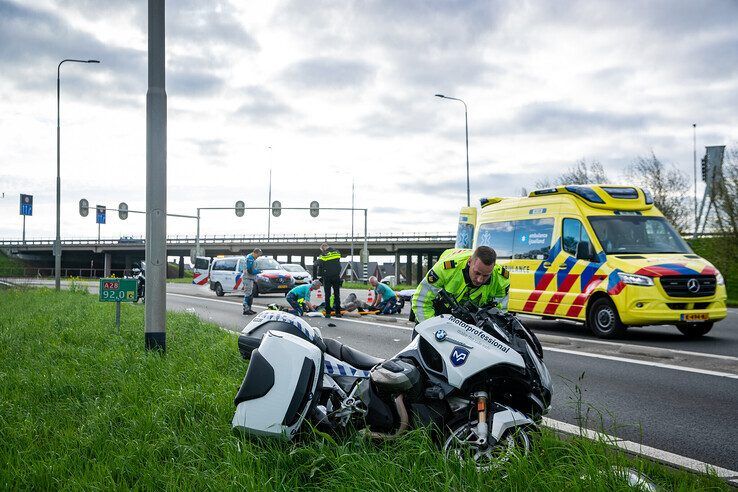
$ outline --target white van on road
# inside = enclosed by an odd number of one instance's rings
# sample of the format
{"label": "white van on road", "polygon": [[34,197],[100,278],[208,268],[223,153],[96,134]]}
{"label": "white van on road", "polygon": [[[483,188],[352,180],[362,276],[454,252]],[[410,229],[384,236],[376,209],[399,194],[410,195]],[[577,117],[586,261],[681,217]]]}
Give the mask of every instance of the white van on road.
{"label": "white van on road", "polygon": [[216,295],[220,297],[225,295],[225,293],[235,293],[242,289],[242,272],[245,266],[246,257],[240,256],[234,256],[232,257],[217,258],[212,261],[210,267],[209,278],[211,290],[215,291]]}

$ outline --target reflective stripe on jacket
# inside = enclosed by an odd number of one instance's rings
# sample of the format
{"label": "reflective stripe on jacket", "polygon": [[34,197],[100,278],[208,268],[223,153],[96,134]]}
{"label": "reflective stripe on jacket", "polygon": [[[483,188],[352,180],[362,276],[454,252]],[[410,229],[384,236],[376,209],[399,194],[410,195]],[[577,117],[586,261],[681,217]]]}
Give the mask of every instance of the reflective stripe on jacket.
{"label": "reflective stripe on jacket", "polygon": [[332,278],[336,278],[340,276],[341,269],[340,262],[341,257],[340,253],[333,248],[329,247],[324,254],[318,257],[318,276]]}

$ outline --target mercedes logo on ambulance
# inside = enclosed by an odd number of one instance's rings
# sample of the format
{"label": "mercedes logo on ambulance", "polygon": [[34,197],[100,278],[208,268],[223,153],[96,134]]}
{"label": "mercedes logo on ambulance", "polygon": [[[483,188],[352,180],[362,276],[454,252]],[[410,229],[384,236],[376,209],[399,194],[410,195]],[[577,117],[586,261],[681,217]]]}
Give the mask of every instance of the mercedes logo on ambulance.
{"label": "mercedes logo on ambulance", "polygon": [[696,278],[692,278],[687,281],[687,288],[691,293],[695,293],[699,292],[700,288],[700,286],[699,282]]}

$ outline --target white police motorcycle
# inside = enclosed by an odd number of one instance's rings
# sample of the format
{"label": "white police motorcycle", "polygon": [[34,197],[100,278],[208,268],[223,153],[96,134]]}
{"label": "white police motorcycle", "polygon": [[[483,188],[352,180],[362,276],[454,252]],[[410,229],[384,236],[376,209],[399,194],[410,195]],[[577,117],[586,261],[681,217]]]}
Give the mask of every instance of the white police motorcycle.
{"label": "white police motorcycle", "polygon": [[460,306],[452,296],[441,290],[439,297],[448,312],[416,325],[413,341],[394,357],[384,360],[363,353],[332,339],[322,337],[319,330],[308,325],[303,319],[279,311],[263,311],[244,328],[238,340],[239,351],[250,362],[246,375],[234,400],[236,410],[232,423],[234,430],[256,435],[265,435],[293,439],[306,418],[319,429],[339,433],[356,427],[377,439],[398,436],[412,426],[428,426],[440,437],[446,455],[473,459],[481,468],[508,458],[513,451],[525,455],[531,448],[531,433],[550,406],[552,391],[550,375],[543,361],[542,347],[536,337],[513,316],[492,308],[478,309],[470,305]]}

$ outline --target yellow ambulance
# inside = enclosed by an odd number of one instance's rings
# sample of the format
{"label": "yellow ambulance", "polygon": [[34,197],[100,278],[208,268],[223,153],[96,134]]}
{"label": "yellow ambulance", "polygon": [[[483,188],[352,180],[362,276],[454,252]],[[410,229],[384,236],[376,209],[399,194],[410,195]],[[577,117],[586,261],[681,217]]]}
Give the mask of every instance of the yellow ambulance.
{"label": "yellow ambulance", "polygon": [[497,252],[498,262],[509,270],[511,283],[509,305],[510,311],[540,316],[583,321],[595,335],[605,338],[621,336],[629,326],[672,324],[688,337],[699,337],[709,332],[715,322],[727,317],[726,292],[723,277],[709,262],[695,254],[654,205],[650,191],[635,187],[610,185],[576,185],[537,190],[522,198],[490,198],[481,200],[481,210],[468,206],[461,211],[456,247],[490,246]]}

